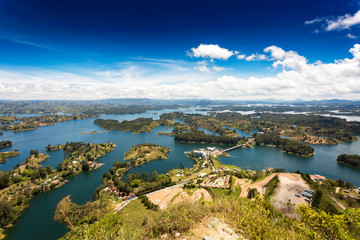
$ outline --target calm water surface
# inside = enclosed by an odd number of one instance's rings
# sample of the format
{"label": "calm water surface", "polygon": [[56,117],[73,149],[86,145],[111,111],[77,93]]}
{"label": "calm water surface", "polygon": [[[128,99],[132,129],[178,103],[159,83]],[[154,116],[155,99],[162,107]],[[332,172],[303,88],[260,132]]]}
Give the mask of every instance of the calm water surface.
{"label": "calm water surface", "polygon": [[[17,163],[21,164],[29,154],[31,149],[37,149],[41,152],[45,152],[45,147],[49,144],[62,144],[68,141],[98,142],[114,142],[117,146],[115,150],[100,158],[99,162],[106,163],[100,168],[90,172],[84,172],[69,178],[69,182],[62,187],[49,192],[43,193],[31,200],[30,205],[18,220],[16,225],[6,231],[8,235],[6,239],[41,239],[48,240],[61,238],[68,230],[65,226],[53,220],[54,211],[58,202],[70,194],[73,201],[79,204],[83,204],[92,199],[93,193],[98,186],[102,184],[101,177],[116,161],[122,160],[126,151],[133,146],[140,143],[155,143],[168,147],[172,150],[169,155],[169,159],[154,161],[138,167],[131,168],[130,173],[135,171],[152,173],[155,169],[159,173],[164,173],[173,168],[178,168],[182,164],[190,168],[194,162],[186,157],[185,152],[208,145],[175,142],[171,136],[157,135],[156,132],[171,132],[172,128],[158,127],[149,133],[133,134],[129,132],[121,132],[117,130],[98,134],[77,134],[80,132],[105,131],[93,123],[94,119],[64,122],[51,126],[43,127],[32,131],[15,133],[7,132],[0,136],[0,140],[12,140],[14,145],[0,151],[19,150],[20,156],[8,159],[6,163],[0,165],[0,170],[11,170]],[[237,149],[230,152],[230,157],[219,158],[223,163],[236,165],[246,169],[260,170],[269,167],[285,168],[287,172],[298,170],[312,174],[317,173],[333,179],[342,179],[352,182],[355,186],[360,186],[360,169],[337,164],[336,159],[340,153],[360,154],[360,141],[352,143],[346,143],[334,146],[328,146],[314,145],[316,154],[308,159],[283,153],[279,149],[257,146],[251,149]],[[171,112],[175,110],[163,110],[161,111],[150,111],[142,114],[108,115],[101,118],[123,120],[131,120],[141,117],[151,117],[157,119],[163,112]],[[63,161],[64,155],[62,151],[46,152],[51,157],[43,162],[43,166],[49,165],[56,167],[57,163]],[[188,113],[194,113],[196,109],[179,109]],[[245,133],[237,132],[243,136],[249,136]],[[216,146],[222,148],[227,146]]]}

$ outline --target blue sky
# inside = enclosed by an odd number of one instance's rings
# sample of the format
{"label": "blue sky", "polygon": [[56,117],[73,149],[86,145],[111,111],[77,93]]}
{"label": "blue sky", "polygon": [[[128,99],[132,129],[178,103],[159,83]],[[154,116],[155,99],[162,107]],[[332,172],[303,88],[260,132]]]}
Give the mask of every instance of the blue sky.
{"label": "blue sky", "polygon": [[170,98],[248,99],[259,100],[274,98],[291,100],[296,99],[326,99],[337,98],[358,100],[360,95],[359,43],[360,31],[360,1],[351,0],[255,1],[251,0],[233,1],[131,1],[108,0],[100,1],[65,0],[61,1],[29,0],[2,0],[0,4],[0,99],[93,99],[131,97]]}

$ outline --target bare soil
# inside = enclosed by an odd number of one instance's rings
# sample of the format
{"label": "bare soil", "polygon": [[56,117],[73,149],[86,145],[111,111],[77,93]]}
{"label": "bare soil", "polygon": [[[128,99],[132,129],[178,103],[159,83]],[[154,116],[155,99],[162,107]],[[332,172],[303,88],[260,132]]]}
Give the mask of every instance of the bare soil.
{"label": "bare soil", "polygon": [[245,184],[241,186],[242,190],[240,196],[243,197],[247,197],[247,195],[248,189],[252,188],[256,188],[259,193],[263,195],[265,191],[265,187],[269,182],[277,173],[274,173],[272,174],[264,179],[264,180],[258,182],[250,183],[245,183]]}
{"label": "bare soil", "polygon": [[275,189],[274,194],[271,200],[275,208],[279,211],[288,216],[292,218],[299,218],[300,216],[294,211],[296,207],[301,204],[305,204],[309,205],[309,203],[305,201],[305,197],[301,196],[302,197],[296,197],[295,194],[302,194],[305,190],[310,188],[302,178],[301,175],[293,173],[279,173],[278,178],[279,176],[279,186]]}

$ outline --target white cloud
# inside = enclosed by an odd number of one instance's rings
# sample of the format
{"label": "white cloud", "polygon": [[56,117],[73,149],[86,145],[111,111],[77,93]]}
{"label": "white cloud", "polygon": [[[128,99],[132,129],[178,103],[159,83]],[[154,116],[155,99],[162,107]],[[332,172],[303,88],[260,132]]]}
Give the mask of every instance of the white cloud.
{"label": "white cloud", "polygon": [[307,25],[310,24],[319,23],[317,22],[321,22],[325,19],[323,18],[318,18],[320,17],[316,18],[312,20],[305,21],[306,26]]}
{"label": "white cloud", "polygon": [[[101,70],[85,69],[72,73],[37,69],[31,70],[0,70],[0,95],[2,99],[94,99],[132,97],[158,98],[162,99],[181,98],[239,99],[257,100],[273,98],[290,100],[299,99],[309,100],[314,99],[331,99],[336,98],[354,100],[360,100],[360,44],[355,44],[349,51],[353,57],[336,60],[332,63],[323,63],[319,61],[311,64],[305,57],[294,51],[286,51],[276,46],[269,46],[264,50],[274,62],[273,67],[282,68],[279,74],[263,77],[256,77],[242,78],[235,75],[224,75],[220,77],[210,74],[204,74],[193,68],[192,62],[186,63],[173,63],[179,65],[178,69],[171,67],[161,70],[142,65],[137,62],[132,62],[120,69],[105,69]],[[208,68],[205,62],[200,62],[198,67],[204,66]]]}
{"label": "white cloud", "polygon": [[277,68],[277,67],[281,66],[286,69],[293,69],[297,71],[301,71],[306,66],[308,61],[305,57],[299,55],[297,52],[293,51],[289,51],[287,52],[280,48],[276,46],[270,46],[266,48],[265,47],[264,52],[269,53],[273,58],[273,60],[277,60],[273,63],[273,67]]}
{"label": "white cloud", "polygon": [[205,58],[217,59],[226,60],[232,56],[238,53],[237,51],[231,51],[227,49],[223,48],[216,44],[201,44],[196,48],[191,48],[191,51],[187,52],[187,55],[192,56],[198,58],[200,57]]}
{"label": "white cloud", "polygon": [[218,72],[224,71],[226,69],[223,67],[213,66],[213,69]]}
{"label": "white cloud", "polygon": [[[324,30],[327,31],[341,30],[348,29],[352,29],[350,28],[354,26],[360,24],[360,10],[353,15],[347,14],[343,15],[345,16],[331,17],[318,17],[312,20],[309,20],[305,22],[306,25],[315,24],[321,24]],[[320,32],[317,29],[315,33],[316,33]]]}
{"label": "white cloud", "polygon": [[194,69],[199,70],[201,72],[205,72],[210,73],[210,69],[205,65],[201,65],[199,66],[195,66]]}
{"label": "white cloud", "polygon": [[257,54],[252,54],[249,56],[247,56],[245,60],[248,61],[256,61],[267,60],[267,56],[263,54],[261,54],[255,53]]}
{"label": "white cloud", "polygon": [[354,35],[353,35],[350,33],[348,33],[347,36],[348,38],[353,39],[357,39],[358,37]]}
{"label": "white cloud", "polygon": [[345,16],[340,16],[335,20],[327,20],[327,24],[326,30],[329,31],[337,30],[350,29],[352,26],[360,24],[360,10],[352,16],[349,14],[343,15]]}
{"label": "white cloud", "polygon": [[240,60],[245,59],[246,55],[244,54],[239,54],[235,57]]}

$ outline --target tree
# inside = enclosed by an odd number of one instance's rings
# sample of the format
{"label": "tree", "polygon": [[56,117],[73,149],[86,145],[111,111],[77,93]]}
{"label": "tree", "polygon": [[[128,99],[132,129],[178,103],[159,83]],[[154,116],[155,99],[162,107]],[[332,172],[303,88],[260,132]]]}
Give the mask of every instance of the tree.
{"label": "tree", "polygon": [[7,172],[2,172],[4,173],[0,173],[0,189],[1,189],[5,188],[9,186],[10,178],[10,174]]}
{"label": "tree", "polygon": [[63,164],[62,163],[58,163],[57,166],[57,171],[60,172],[63,170]]}
{"label": "tree", "polygon": [[30,150],[30,155],[35,155],[36,158],[39,154],[38,150]]}
{"label": "tree", "polygon": [[90,167],[90,166],[87,161],[82,161],[81,166],[81,167],[83,171],[89,171]]}
{"label": "tree", "polygon": [[40,168],[39,171],[40,177],[44,179],[47,175],[47,173],[46,169],[42,168]]}
{"label": "tree", "polygon": [[49,174],[50,174],[54,171],[53,170],[52,166],[49,165],[45,167],[46,172]]}
{"label": "tree", "polygon": [[156,180],[158,176],[158,174],[155,170],[151,175],[150,180],[151,182],[156,181]]}
{"label": "tree", "polygon": [[344,187],[344,181],[342,179],[338,179],[336,182],[338,187]]}
{"label": "tree", "polygon": [[250,199],[254,198],[258,193],[258,192],[256,188],[253,188],[249,189],[247,197]]}
{"label": "tree", "polygon": [[16,212],[14,207],[11,204],[4,201],[0,201],[0,226],[2,227],[7,225],[11,223],[15,220],[16,216]]}
{"label": "tree", "polygon": [[146,182],[148,179],[148,173],[147,172],[143,172],[142,175],[142,179]]}
{"label": "tree", "polygon": [[315,192],[314,197],[313,195],[313,199],[312,206],[315,207],[319,207],[323,193],[322,192],[320,189],[317,189]]}
{"label": "tree", "polygon": [[352,188],[353,188],[353,184],[350,182],[346,182],[345,184],[345,188],[349,189]]}

